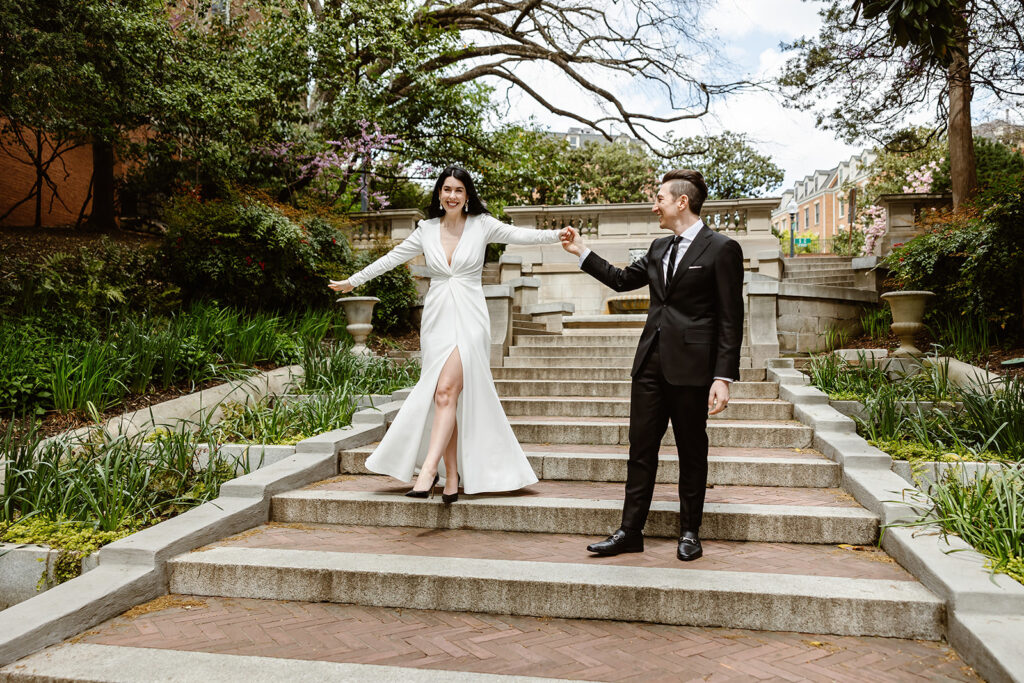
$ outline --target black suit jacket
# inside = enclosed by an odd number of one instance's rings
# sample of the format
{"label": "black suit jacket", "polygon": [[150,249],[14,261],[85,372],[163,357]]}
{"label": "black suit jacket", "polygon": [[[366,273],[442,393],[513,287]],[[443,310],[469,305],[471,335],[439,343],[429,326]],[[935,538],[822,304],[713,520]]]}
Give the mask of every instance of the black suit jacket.
{"label": "black suit jacket", "polygon": [[672,236],[656,239],[643,257],[624,269],[613,266],[592,251],[581,265],[583,270],[617,292],[630,291],[650,284],[650,303],[647,320],[640,339],[631,373],[635,376],[646,358],[656,334],[660,333],[661,363],[666,380],[673,385],[709,386],[715,376],[738,380],[743,326],[743,303],[742,298],[743,264],[741,247],[737,242],[703,226],[680,261],[671,282],[664,282],[663,259],[671,244]]}

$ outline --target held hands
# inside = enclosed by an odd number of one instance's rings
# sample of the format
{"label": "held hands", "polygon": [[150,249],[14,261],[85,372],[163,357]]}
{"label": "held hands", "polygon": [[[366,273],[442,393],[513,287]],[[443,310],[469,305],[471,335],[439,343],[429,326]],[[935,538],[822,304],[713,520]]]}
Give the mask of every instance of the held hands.
{"label": "held hands", "polygon": [[709,393],[708,402],[708,411],[709,416],[717,414],[725,410],[729,401],[729,383],[723,380],[715,380],[712,385]]}
{"label": "held hands", "polygon": [[567,227],[561,231],[559,235],[563,249],[568,252],[577,256],[581,255],[585,248],[581,237],[575,229],[571,227]]}
{"label": "held hands", "polygon": [[342,281],[334,280],[329,280],[329,284],[328,286],[331,290],[346,293],[353,291],[354,288],[347,279]]}

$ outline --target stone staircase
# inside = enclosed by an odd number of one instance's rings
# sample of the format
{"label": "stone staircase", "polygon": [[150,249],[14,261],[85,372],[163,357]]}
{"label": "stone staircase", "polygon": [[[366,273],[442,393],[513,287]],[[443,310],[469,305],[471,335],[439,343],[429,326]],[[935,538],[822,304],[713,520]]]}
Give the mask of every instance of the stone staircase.
{"label": "stone staircase", "polygon": [[824,256],[803,256],[791,258],[784,258],[783,281],[796,284],[826,285],[830,286],[851,287],[855,286],[854,272],[851,266],[852,257]]}
{"label": "stone staircase", "polygon": [[[453,505],[402,497],[408,486],[364,469],[375,444],[340,452],[339,476],[273,498],[270,523],[173,559],[168,565],[169,603],[109,622],[80,638],[77,647],[100,647],[93,656],[119,663],[133,647],[180,651],[168,667],[197,667],[207,678],[213,666],[234,676],[275,669],[281,658],[338,662],[337,666],[375,665],[365,680],[462,680],[460,672],[614,681],[634,672],[644,680],[780,678],[793,679],[962,677],[959,658],[940,641],[945,617],[943,603],[877,547],[879,520],[842,491],[840,466],[811,449],[812,430],[793,419],[793,409],[761,369],[743,368],[727,410],[709,421],[709,481],[702,534],[705,556],[685,564],[674,557],[678,530],[677,463],[671,430],[665,436],[644,553],[591,557],[584,547],[619,526],[628,450],[629,369],[639,330],[571,335],[519,334],[504,367],[492,369],[502,405],[541,482],[518,492],[465,496]],[[198,651],[250,656],[207,664]],[[313,664],[295,661],[290,670],[297,676]],[[348,668],[330,674],[363,681]]]}

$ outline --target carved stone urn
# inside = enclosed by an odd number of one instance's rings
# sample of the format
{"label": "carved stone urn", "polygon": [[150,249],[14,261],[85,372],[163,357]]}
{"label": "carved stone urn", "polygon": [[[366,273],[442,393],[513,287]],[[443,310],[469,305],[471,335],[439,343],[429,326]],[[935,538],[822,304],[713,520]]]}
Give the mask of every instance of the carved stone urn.
{"label": "carved stone urn", "polygon": [[888,302],[891,309],[893,321],[891,329],[900,338],[900,346],[892,355],[897,356],[912,356],[921,355],[921,351],[914,346],[914,336],[923,329],[923,314],[927,301],[935,295],[931,291],[895,291],[880,295],[882,299]]}
{"label": "carved stone urn", "polygon": [[372,316],[374,305],[380,301],[377,297],[341,297],[336,300],[343,306],[348,323],[346,329],[352,335],[354,342],[352,352],[358,355],[373,355],[372,351],[366,346],[366,340],[372,329]]}

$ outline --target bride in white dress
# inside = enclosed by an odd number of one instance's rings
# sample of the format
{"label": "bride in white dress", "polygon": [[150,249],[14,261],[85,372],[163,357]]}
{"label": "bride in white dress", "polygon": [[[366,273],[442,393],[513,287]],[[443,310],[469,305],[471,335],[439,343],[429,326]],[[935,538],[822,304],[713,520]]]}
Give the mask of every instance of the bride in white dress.
{"label": "bride in white dress", "polygon": [[409,483],[418,467],[421,472],[409,496],[425,498],[441,478],[445,479],[442,498],[446,504],[457,500],[459,484],[467,494],[518,489],[538,481],[505,416],[490,373],[490,321],[480,279],[488,243],[530,244],[557,243],[563,231],[517,228],[500,222],[488,213],[475,191],[471,176],[462,168],[451,165],[440,174],[433,191],[428,216],[399,246],[345,281],[331,281],[330,288],[344,293],[423,253],[431,280],[424,304],[420,334],[422,366],[421,377],[373,454],[365,461],[368,469]]}

